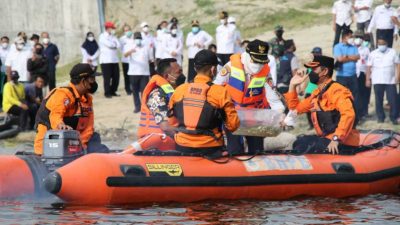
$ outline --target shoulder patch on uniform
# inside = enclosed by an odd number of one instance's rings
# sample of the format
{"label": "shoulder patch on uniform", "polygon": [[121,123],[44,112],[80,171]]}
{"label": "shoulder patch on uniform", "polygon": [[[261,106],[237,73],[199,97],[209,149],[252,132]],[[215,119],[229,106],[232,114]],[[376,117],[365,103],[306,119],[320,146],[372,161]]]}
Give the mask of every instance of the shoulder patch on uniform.
{"label": "shoulder patch on uniform", "polygon": [[67,97],[65,100],[64,98],[64,104],[65,106],[69,105],[70,101]]}
{"label": "shoulder patch on uniform", "polygon": [[230,74],[230,68],[227,66],[225,66],[221,69],[220,74],[222,76],[226,76],[229,72]]}

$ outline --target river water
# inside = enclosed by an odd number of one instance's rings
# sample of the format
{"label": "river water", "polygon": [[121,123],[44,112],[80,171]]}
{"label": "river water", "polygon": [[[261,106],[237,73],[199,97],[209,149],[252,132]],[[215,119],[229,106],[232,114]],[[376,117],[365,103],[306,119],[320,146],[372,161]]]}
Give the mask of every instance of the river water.
{"label": "river water", "polygon": [[173,203],[164,205],[101,207],[70,206],[62,204],[53,204],[59,200],[52,198],[29,200],[16,200],[0,201],[0,224],[130,224],[290,224],[375,224],[379,225],[386,224],[400,224],[400,195],[374,195],[365,197],[342,199],[320,198],[306,198],[284,201],[243,201],[204,202],[184,204]]}

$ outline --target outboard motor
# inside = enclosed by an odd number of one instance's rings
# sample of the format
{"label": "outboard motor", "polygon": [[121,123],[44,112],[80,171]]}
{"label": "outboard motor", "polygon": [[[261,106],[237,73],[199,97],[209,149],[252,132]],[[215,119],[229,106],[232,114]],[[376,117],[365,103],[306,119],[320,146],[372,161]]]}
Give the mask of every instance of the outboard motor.
{"label": "outboard motor", "polygon": [[58,168],[76,159],[85,154],[80,140],[80,136],[78,132],[74,130],[51,130],[46,133],[43,146],[43,150],[42,161],[48,169],[49,171],[53,171]]}

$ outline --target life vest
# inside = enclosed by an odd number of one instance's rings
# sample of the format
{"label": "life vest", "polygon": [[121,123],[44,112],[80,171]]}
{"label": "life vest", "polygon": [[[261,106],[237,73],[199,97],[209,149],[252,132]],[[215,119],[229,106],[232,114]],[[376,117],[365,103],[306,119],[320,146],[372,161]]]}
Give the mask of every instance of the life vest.
{"label": "life vest", "polygon": [[61,87],[53,90],[42,102],[40,106],[36,115],[35,124],[36,129],[39,124],[45,125],[48,130],[52,129],[51,128],[50,117],[51,110],[46,107],[48,101],[58,89],[66,89],[72,93],[73,97],[73,102],[71,102],[74,106],[74,114],[71,116],[67,116],[63,118],[63,122],[74,129],[79,131],[84,129],[87,122],[88,116],[91,109],[88,109],[82,106],[80,99],[76,96],[72,87]]}
{"label": "life vest", "polygon": [[211,82],[207,83],[192,83],[188,84],[188,87],[183,96],[182,100],[174,104],[171,110],[173,114],[176,118],[178,122],[178,126],[177,131],[187,134],[200,135],[205,135],[213,137],[217,142],[222,136],[221,130],[224,114],[221,110],[211,105],[207,100],[207,94],[213,84]]}
{"label": "life vest", "polygon": [[159,125],[155,122],[155,118],[150,110],[147,106],[148,97],[152,91],[156,88],[161,88],[166,95],[167,99],[167,104],[175,89],[170,85],[168,81],[159,75],[153,75],[152,77],[146,86],[142,94],[141,112],[139,125],[138,132],[138,137],[140,138],[145,136],[151,133],[163,133]]}
{"label": "life vest", "polygon": [[[311,118],[316,131],[317,135],[322,136],[326,136],[335,132],[335,131],[338,126],[341,116],[340,112],[339,111],[335,109],[335,110],[324,111],[320,104],[320,102],[324,93],[330,88],[332,84],[337,83],[334,81],[332,81],[326,85],[320,92],[320,93],[313,98],[312,101],[313,108],[311,110]],[[354,129],[356,125],[356,121],[353,126]],[[354,107],[353,99],[351,99],[353,105]]]}
{"label": "life vest", "polygon": [[230,75],[229,80],[226,86],[228,92],[231,96],[234,103],[237,108],[241,107],[254,108],[266,108],[268,103],[266,99],[264,86],[266,82],[268,74],[271,71],[267,63],[260,71],[260,72],[252,76],[250,82],[246,82],[246,76],[241,59],[241,54],[235,54],[230,57],[231,67],[231,71]]}

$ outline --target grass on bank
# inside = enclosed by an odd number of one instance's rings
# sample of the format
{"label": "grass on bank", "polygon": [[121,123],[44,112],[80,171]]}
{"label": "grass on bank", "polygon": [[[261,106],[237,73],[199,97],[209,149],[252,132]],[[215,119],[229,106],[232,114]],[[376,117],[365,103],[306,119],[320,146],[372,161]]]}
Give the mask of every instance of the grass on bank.
{"label": "grass on bank", "polygon": [[315,0],[312,2],[308,3],[303,6],[304,9],[318,9],[328,7],[332,7],[334,2],[331,0]]}
{"label": "grass on bank", "polygon": [[56,74],[56,79],[57,83],[64,83],[69,81],[70,79],[70,74],[69,76],[70,71],[74,65],[81,62],[81,58],[80,57],[62,66],[57,67]]}

